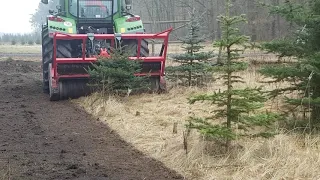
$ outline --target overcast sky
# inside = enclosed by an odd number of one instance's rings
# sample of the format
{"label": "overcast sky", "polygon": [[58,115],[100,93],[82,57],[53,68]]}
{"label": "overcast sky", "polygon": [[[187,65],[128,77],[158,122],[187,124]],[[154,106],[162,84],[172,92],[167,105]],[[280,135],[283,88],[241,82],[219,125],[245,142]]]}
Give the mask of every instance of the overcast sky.
{"label": "overcast sky", "polygon": [[9,33],[27,33],[32,31],[32,30],[31,26],[29,22],[31,15],[29,14],[33,14],[37,8],[40,1],[42,0],[0,0],[1,1],[0,10],[0,32]]}

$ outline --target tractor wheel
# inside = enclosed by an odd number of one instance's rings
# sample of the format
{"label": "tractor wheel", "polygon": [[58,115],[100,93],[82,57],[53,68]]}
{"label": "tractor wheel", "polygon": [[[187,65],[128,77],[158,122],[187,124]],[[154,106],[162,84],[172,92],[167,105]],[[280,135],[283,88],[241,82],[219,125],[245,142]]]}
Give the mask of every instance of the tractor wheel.
{"label": "tractor wheel", "polygon": [[[51,61],[48,66],[49,87],[49,93],[50,101],[57,101],[66,97],[61,97],[63,92],[64,93],[66,93],[62,90],[64,90],[62,87],[62,83],[60,82],[58,83],[58,87],[57,89],[53,89],[52,87],[51,80],[53,75],[52,75],[50,70],[52,67],[52,61]],[[57,58],[71,58],[71,44],[67,41],[57,41]]]}
{"label": "tractor wheel", "polygon": [[58,42],[57,40],[57,58],[71,58],[72,56],[72,50],[70,41],[59,40]]}
{"label": "tractor wheel", "polygon": [[[48,68],[50,63],[52,63],[53,55],[53,40],[49,36],[48,26],[44,26],[42,30],[42,58],[43,78],[43,92],[45,93],[49,93],[50,88],[49,83],[49,70]],[[70,43],[66,43],[63,41],[58,41],[57,44],[58,44],[57,53],[57,57],[63,58],[64,57],[71,57],[71,47]]]}
{"label": "tractor wheel", "polygon": [[[138,44],[137,40],[125,40],[125,42],[124,40],[122,44],[124,47],[124,51],[130,55],[128,56],[133,56],[133,57],[137,56],[138,52]],[[146,40],[142,40],[141,43],[140,56],[143,57],[147,57],[149,56],[149,52],[148,43]]]}
{"label": "tractor wheel", "polygon": [[48,71],[49,63],[53,62],[52,61],[53,51],[53,43],[52,38],[49,37],[49,33],[48,28],[46,25],[42,30],[42,59],[43,77],[43,92],[45,93],[49,93],[49,84]]}

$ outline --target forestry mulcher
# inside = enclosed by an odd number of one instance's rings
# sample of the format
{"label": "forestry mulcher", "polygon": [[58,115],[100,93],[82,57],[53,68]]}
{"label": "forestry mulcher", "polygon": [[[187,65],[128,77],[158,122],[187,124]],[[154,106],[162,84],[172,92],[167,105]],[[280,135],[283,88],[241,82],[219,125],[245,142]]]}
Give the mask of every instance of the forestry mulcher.
{"label": "forestry mulcher", "polygon": [[[142,60],[142,71],[135,74],[137,76],[149,76],[151,86],[156,90],[160,90],[165,87],[164,75],[169,35],[172,29],[167,30],[156,34],[150,34],[146,33],[142,22],[140,16],[130,13],[132,5],[132,0],[60,0],[56,11],[50,10],[50,14],[47,18],[47,22],[42,26],[42,54],[43,76],[43,90],[50,95],[50,100],[53,101],[70,98],[76,98],[88,94],[90,91],[87,85],[90,76],[86,70],[101,56],[108,57],[115,45],[121,43],[125,51],[130,55],[129,60]],[[158,54],[149,54],[148,40],[158,40],[162,42],[162,46]],[[41,0],[42,3],[48,4],[48,0]]]}

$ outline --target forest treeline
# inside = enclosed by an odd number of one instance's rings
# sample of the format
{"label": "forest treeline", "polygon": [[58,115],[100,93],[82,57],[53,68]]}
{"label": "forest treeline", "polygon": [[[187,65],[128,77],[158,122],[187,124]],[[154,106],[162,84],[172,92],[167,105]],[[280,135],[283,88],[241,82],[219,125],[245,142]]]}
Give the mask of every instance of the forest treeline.
{"label": "forest treeline", "polygon": [[16,34],[6,33],[0,35],[0,44],[3,43],[14,45],[28,45],[41,44],[41,39],[39,34],[37,33],[20,34]]}
{"label": "forest treeline", "polygon": [[[171,36],[171,40],[176,40],[180,37],[184,36],[189,31],[185,28],[190,18],[190,13],[191,9],[195,9],[198,16],[202,16],[200,21],[202,27],[201,31],[207,38],[207,40],[212,41],[220,38],[221,36],[220,24],[217,20],[217,16],[220,14],[224,14],[225,3],[221,0],[139,0],[133,0],[133,12],[141,16],[147,32],[160,32],[172,26],[175,30]],[[241,32],[251,37],[251,41],[266,41],[281,37],[286,35],[289,29],[288,23],[278,15],[270,15],[267,8],[262,6],[261,3],[264,3],[277,6],[286,2],[288,0],[232,0],[233,6],[231,10],[231,14],[246,14],[248,22],[240,28]],[[42,4],[39,0],[39,5],[36,12],[32,16],[30,20],[35,29],[35,33],[40,34],[41,25],[45,22],[49,9],[55,9],[55,8],[59,1],[52,1],[47,5]],[[303,3],[307,0],[290,0],[300,3]],[[12,37],[9,41],[11,42],[18,37]],[[24,43],[25,41],[23,37],[20,42]]]}
{"label": "forest treeline", "polygon": [[[208,40],[215,40],[221,37],[220,23],[217,20],[217,15],[224,14],[225,2],[221,0],[141,0],[134,0],[134,13],[141,15],[144,22],[149,22],[145,26],[147,31],[156,32],[163,30],[169,27],[173,27],[177,29],[173,34],[175,38],[183,36],[189,31],[185,28],[179,28],[184,26],[186,22],[178,22],[182,20],[190,20],[190,9],[195,8],[198,14],[195,15],[203,17],[201,19],[202,33],[208,36]],[[262,3],[277,6],[287,2],[287,0],[232,0],[233,7],[230,10],[232,15],[246,14],[246,17],[248,22],[240,27],[241,32],[251,37],[251,41],[266,41],[280,37],[285,36],[290,28],[288,24],[280,15],[270,15],[268,10],[269,9],[261,5]],[[178,21],[175,23],[156,23],[160,21]],[[289,0],[293,2],[303,3],[307,0]]]}

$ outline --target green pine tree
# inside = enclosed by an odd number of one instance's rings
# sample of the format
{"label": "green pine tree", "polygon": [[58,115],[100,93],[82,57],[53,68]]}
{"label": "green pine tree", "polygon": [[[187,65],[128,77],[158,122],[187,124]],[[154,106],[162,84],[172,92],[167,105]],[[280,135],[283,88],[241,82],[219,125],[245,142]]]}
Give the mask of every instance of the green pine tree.
{"label": "green pine tree", "polygon": [[182,85],[190,86],[194,86],[198,85],[200,86],[205,84],[207,80],[210,80],[210,75],[205,70],[208,65],[209,59],[214,56],[212,53],[204,52],[198,52],[205,47],[201,43],[205,42],[206,37],[202,35],[200,31],[202,27],[201,27],[200,23],[201,21],[199,16],[196,16],[195,10],[190,11],[190,22],[188,26],[189,33],[184,37],[179,39],[183,42],[182,47],[186,53],[173,56],[173,61],[180,65],[174,66],[170,66],[166,68],[167,75],[168,79],[174,81],[178,81],[178,80],[182,81]]}
{"label": "green pine tree", "polygon": [[[188,128],[198,129],[200,133],[207,137],[221,140],[225,140],[227,149],[229,148],[231,140],[235,139],[237,136],[254,135],[267,135],[266,131],[258,132],[248,130],[257,126],[263,126],[267,127],[271,125],[273,121],[277,118],[277,114],[261,113],[258,110],[264,106],[264,102],[267,100],[260,88],[252,88],[238,89],[234,88],[235,83],[243,83],[242,77],[237,76],[233,73],[245,70],[247,69],[247,63],[242,61],[239,52],[244,51],[245,45],[249,40],[249,37],[242,35],[237,27],[239,25],[246,22],[245,15],[237,16],[230,16],[230,9],[231,5],[229,0],[226,0],[226,14],[217,17],[221,24],[222,34],[222,38],[214,43],[214,46],[223,48],[221,59],[224,62],[218,66],[210,68],[212,70],[223,80],[227,90],[214,92],[211,94],[204,94],[191,97],[188,101],[192,104],[198,102],[208,101],[215,105],[212,116],[204,118],[194,117],[190,117],[189,121]],[[221,125],[214,120],[222,120],[226,120]],[[236,127],[241,131],[237,135],[234,131]]]}
{"label": "green pine tree", "polygon": [[149,84],[148,77],[138,77],[133,74],[141,71],[141,63],[137,60],[134,61],[129,59],[129,55],[122,53],[121,47],[117,49],[114,49],[110,55],[110,57],[106,58],[102,57],[98,59],[97,63],[93,64],[93,68],[89,68],[88,73],[90,74],[91,80],[90,85],[94,87],[99,89],[104,94],[111,94],[124,95],[130,93],[138,92],[147,90]]}
{"label": "green pine tree", "polygon": [[299,92],[300,98],[292,98],[286,97],[285,99],[291,109],[295,109],[300,106],[303,106],[310,111],[310,121],[306,121],[310,126],[310,130],[314,129],[314,127],[320,123],[320,0],[308,0],[307,3],[301,4],[292,3],[291,1],[287,1],[279,6],[269,6],[271,14],[278,14],[285,18],[291,24],[291,33],[286,37],[263,44],[264,49],[270,52],[279,54],[280,57],[297,57],[297,63],[289,64],[285,64],[274,66],[265,66],[260,72],[265,76],[274,78],[271,82],[280,82],[285,81],[290,82],[291,86],[274,90],[271,93],[274,97],[288,92]]}
{"label": "green pine tree", "polygon": [[17,43],[15,39],[12,39],[11,41],[11,45],[16,45]]}

